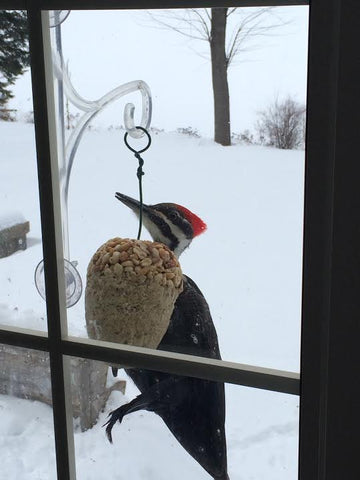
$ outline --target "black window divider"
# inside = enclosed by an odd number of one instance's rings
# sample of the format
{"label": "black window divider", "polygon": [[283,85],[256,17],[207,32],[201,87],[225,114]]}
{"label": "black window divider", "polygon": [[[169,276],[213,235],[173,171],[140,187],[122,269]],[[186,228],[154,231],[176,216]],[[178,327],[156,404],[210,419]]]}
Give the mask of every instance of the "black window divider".
{"label": "black window divider", "polygon": [[[359,213],[360,203],[356,172],[356,150],[360,110],[358,90],[360,79],[355,67],[360,65],[358,38],[360,27],[360,6],[358,0],[311,0],[310,5],[309,66],[304,253],[304,278],[301,377],[283,371],[286,381],[291,380],[295,395],[300,388],[300,425],[299,480],[337,480],[341,478],[360,478],[357,448],[358,417],[355,401],[357,397],[357,366],[360,308],[357,250],[360,243]],[[50,146],[47,108],[43,42],[41,27],[41,9],[171,8],[214,6],[213,2],[199,1],[163,2],[102,0],[2,0],[1,8],[28,9],[35,122],[47,300],[48,335],[12,328],[0,329],[0,342],[49,351],[54,405],[54,421],[58,480],[75,480],[73,444],[69,434],[69,422],[65,356],[81,356],[106,360],[120,358],[138,365],[142,361],[165,369],[170,367],[190,375],[207,371],[201,361],[172,357],[163,359],[154,355],[106,345],[93,345],[86,340],[67,337],[63,330],[59,297],[56,221],[53,205]],[[231,378],[236,385],[246,381],[254,387],[256,369],[249,372],[240,365],[213,364],[206,374],[213,379]],[[246,1],[216,2],[217,6],[307,5],[305,1]],[[243,380],[248,373],[251,380]]]}
{"label": "black window divider", "polygon": [[138,0],[134,2],[130,0],[89,0],[85,1],[81,0],[1,0],[0,8],[5,9],[23,9],[34,8],[50,10],[61,9],[79,10],[96,9],[146,9],[150,8],[154,9],[171,8],[201,8],[218,6],[223,7],[227,6],[250,7],[285,6],[307,5],[311,2],[308,0],[254,0],[223,0],[214,2],[210,0],[182,0],[178,1],[164,0],[151,1],[147,0]]}

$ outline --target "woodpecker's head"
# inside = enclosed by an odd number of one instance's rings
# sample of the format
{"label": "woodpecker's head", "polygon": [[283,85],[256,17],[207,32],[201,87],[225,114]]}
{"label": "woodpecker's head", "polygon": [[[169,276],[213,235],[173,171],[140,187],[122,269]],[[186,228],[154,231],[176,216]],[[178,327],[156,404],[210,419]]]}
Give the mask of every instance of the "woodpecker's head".
{"label": "woodpecker's head", "polygon": [[[205,223],[197,216],[183,206],[172,203],[161,203],[153,205],[143,205],[143,223],[154,240],[162,243],[169,247],[174,252],[177,257],[189,246],[194,237],[204,232],[207,228]],[[138,216],[140,211],[140,203],[136,200],[123,194],[116,192],[115,197],[127,206]]]}

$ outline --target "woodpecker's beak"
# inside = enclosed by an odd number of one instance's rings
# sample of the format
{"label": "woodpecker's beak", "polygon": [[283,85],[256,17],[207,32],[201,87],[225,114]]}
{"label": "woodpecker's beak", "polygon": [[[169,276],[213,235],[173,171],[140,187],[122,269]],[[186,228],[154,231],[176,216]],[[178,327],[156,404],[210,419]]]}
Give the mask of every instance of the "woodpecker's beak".
{"label": "woodpecker's beak", "polygon": [[[140,202],[128,196],[118,192],[115,192],[115,197],[125,205],[131,209],[135,214],[139,215],[140,207]],[[149,209],[148,205],[143,204],[143,212],[147,212]]]}

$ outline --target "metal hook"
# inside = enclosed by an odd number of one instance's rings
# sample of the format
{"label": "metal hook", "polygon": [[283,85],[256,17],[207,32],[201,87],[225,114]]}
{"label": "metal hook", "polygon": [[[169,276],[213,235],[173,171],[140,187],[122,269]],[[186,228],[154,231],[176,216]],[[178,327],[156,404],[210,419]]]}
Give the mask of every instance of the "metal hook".
{"label": "metal hook", "polygon": [[135,154],[139,154],[144,152],[150,147],[151,143],[151,137],[147,130],[144,128],[140,126],[136,126],[135,128],[142,131],[146,135],[148,139],[148,143],[147,144],[144,148],[140,150],[136,150],[130,146],[127,140],[128,134],[131,132],[126,132],[124,136],[124,142],[125,144],[128,148],[130,150]]}

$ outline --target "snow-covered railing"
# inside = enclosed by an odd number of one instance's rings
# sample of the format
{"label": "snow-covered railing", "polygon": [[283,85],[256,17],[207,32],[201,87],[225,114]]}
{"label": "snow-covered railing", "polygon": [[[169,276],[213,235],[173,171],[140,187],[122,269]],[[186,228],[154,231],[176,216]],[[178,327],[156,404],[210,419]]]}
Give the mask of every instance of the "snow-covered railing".
{"label": "snow-covered railing", "polygon": [[26,238],[26,234],[30,231],[30,226],[29,222],[25,220],[24,216],[19,212],[13,212],[1,213],[0,218],[0,258],[2,258],[10,255],[18,250],[25,250],[27,245]]}
{"label": "snow-covered railing", "polygon": [[22,213],[21,213],[17,211],[12,211],[14,212],[9,212],[0,214],[0,230],[3,230],[7,228],[12,227],[18,224],[24,223],[26,221]]}

